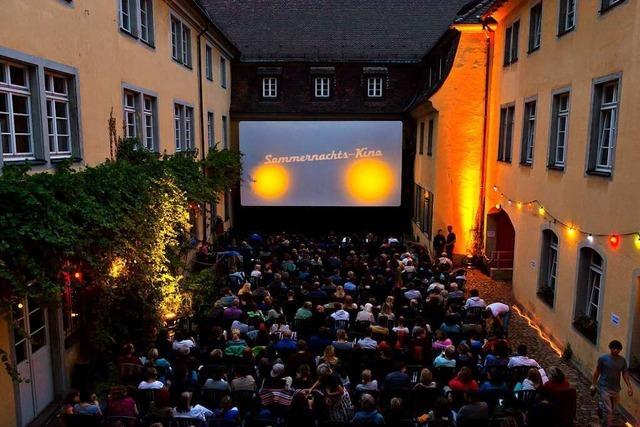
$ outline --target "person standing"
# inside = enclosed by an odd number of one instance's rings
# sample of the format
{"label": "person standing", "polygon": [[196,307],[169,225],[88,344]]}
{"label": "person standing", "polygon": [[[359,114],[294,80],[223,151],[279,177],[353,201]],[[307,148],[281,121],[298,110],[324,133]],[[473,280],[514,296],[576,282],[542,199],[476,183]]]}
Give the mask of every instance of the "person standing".
{"label": "person standing", "polygon": [[444,250],[446,242],[446,238],[443,233],[443,229],[438,229],[436,234],[433,239],[433,243],[434,253],[436,257],[440,255]]}
{"label": "person standing", "polygon": [[612,426],[614,415],[620,400],[619,394],[621,389],[620,382],[621,375],[627,386],[627,393],[630,397],[633,396],[633,390],[631,386],[626,359],[620,355],[622,348],[622,344],[617,340],[612,340],[609,345],[610,354],[604,354],[598,358],[597,365],[592,377],[592,385],[590,389],[591,393],[599,392],[602,426],[608,427]]}
{"label": "person standing", "polygon": [[450,225],[448,226],[447,227],[448,233],[446,237],[446,244],[445,246],[448,258],[452,259],[453,261],[453,253],[456,241],[456,236],[451,225]]}

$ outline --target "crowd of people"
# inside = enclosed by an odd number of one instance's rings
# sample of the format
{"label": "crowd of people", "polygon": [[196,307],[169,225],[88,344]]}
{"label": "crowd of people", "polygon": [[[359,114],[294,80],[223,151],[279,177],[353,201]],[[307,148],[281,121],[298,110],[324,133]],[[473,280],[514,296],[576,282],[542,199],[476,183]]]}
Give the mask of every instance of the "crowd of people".
{"label": "crowd of people", "polygon": [[76,415],[109,417],[113,425],[170,425],[169,420],[185,419],[186,425],[250,425],[263,426],[329,425],[472,426],[525,426],[564,427],[572,424],[575,413],[575,392],[559,368],[541,365],[528,355],[527,344],[509,341],[510,306],[500,301],[485,301],[477,288],[468,289],[465,269],[455,269],[444,237],[442,251],[435,258],[420,244],[404,245],[398,237],[340,236],[333,233],[318,239],[292,234],[253,235],[239,244],[231,240],[225,248],[243,255],[217,271],[224,282],[217,284],[218,298],[199,308],[192,329],[160,329],[152,347],[141,352],[125,342],[117,362],[120,384],[113,386],[102,404],[88,391],[70,393],[63,410],[72,420]]}

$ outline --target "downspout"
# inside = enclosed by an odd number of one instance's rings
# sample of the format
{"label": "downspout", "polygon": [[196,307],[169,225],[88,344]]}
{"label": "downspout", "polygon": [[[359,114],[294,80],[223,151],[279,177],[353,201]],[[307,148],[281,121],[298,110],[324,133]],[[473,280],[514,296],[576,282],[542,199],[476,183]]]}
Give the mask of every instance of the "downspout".
{"label": "downspout", "polygon": [[484,248],[485,208],[487,169],[487,156],[488,134],[487,136],[489,105],[489,87],[490,71],[491,37],[488,31],[493,31],[483,19],[482,23],[486,38],[486,50],[485,73],[484,96],[485,94],[484,105],[482,147],[481,182],[480,181],[479,209],[479,219],[476,227],[477,253],[473,255],[479,255],[483,254]]}
{"label": "downspout", "polygon": [[[197,73],[198,81],[198,98],[200,115],[200,141],[201,157],[203,161],[205,158],[205,147],[204,124],[203,88],[202,79],[202,63],[201,40],[202,35],[206,33],[209,23],[198,33],[197,40],[197,59],[198,69]],[[203,241],[206,240],[207,232],[207,213],[206,202],[204,208],[204,214],[202,218]],[[202,170],[203,175],[206,175],[206,171],[203,163]]]}

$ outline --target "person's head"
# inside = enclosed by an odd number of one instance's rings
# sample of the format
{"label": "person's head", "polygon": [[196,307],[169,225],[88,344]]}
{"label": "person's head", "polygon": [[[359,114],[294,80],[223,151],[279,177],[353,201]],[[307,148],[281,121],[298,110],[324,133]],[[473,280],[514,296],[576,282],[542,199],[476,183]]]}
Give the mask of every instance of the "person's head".
{"label": "person's head", "polygon": [[422,384],[429,385],[433,382],[433,376],[431,371],[427,368],[423,368],[420,373],[420,381]]}
{"label": "person's head", "polygon": [[617,340],[612,340],[609,344],[609,348],[612,355],[617,356],[619,355],[623,347],[622,346],[621,342]]}
{"label": "person's head", "polygon": [[438,235],[443,235],[443,231],[442,229],[438,229],[437,232]]}
{"label": "person's head", "polygon": [[79,402],[80,400],[80,393],[78,390],[72,389],[67,394],[65,398],[65,403],[69,405],[73,405]]}
{"label": "person's head", "polygon": [[288,329],[287,329],[283,331],[283,338],[286,339],[291,339],[292,335],[292,331]]}
{"label": "person's head", "polygon": [[123,346],[123,354],[127,356],[130,356],[134,354],[135,350],[134,345],[130,343],[128,343]]}
{"label": "person's head", "polygon": [[311,310],[313,306],[311,302],[310,301],[306,301],[305,303],[304,301],[303,308],[310,311]]}
{"label": "person's head", "polygon": [[323,355],[325,361],[335,360],[335,348],[331,345],[329,345],[325,347]]}
{"label": "person's head", "polygon": [[526,356],[528,351],[528,349],[526,345],[524,344],[520,344],[517,348],[517,354],[520,356]]}
{"label": "person's head", "polygon": [[448,225],[447,228],[447,230],[450,234],[453,230],[453,229],[452,225]]}
{"label": "person's head", "polygon": [[448,359],[454,359],[456,350],[455,351],[455,346],[451,345],[447,347],[446,347],[444,351],[444,356]]}
{"label": "person's head", "polygon": [[308,378],[311,374],[311,370],[310,366],[306,364],[301,364],[303,365],[300,365],[297,371],[297,376],[301,378]]}
{"label": "person's head", "polygon": [[443,341],[447,339],[446,333],[443,331],[439,329],[435,331],[435,336],[437,341]]}
{"label": "person's head", "polygon": [[148,367],[145,373],[145,380],[148,382],[152,382],[156,380],[157,378],[157,371],[155,368],[151,367]]}
{"label": "person's head", "polygon": [[457,348],[457,351],[459,355],[466,355],[470,352],[470,348],[469,347],[466,343],[463,342],[459,344]]}
{"label": "person's head", "polygon": [[336,337],[338,341],[344,341],[346,340],[348,336],[346,331],[343,329],[338,329],[336,332]]}
{"label": "person's head", "polygon": [[110,400],[120,400],[126,397],[127,393],[127,391],[125,387],[121,385],[115,385],[110,388],[109,393],[108,395]]}
{"label": "person's head", "polygon": [[557,367],[554,366],[550,368],[548,372],[549,380],[557,384],[560,384],[564,382],[566,377],[565,376],[562,370]]}
{"label": "person's head", "polygon": [[148,359],[151,361],[155,360],[159,358],[159,352],[157,348],[151,348],[148,353]]}
{"label": "person's head", "polygon": [[395,397],[391,399],[390,404],[390,408],[392,412],[401,412],[403,408],[403,403],[402,399],[398,397]]}
{"label": "person's head", "polygon": [[338,311],[342,309],[342,304],[338,302],[334,304],[334,307],[336,311]]}
{"label": "person's head", "polygon": [[372,378],[372,374],[371,370],[367,369],[364,369],[361,373],[361,377],[362,383],[368,383],[370,382]]}
{"label": "person's head", "polygon": [[220,349],[215,349],[211,351],[210,355],[212,360],[216,361],[219,360],[221,361],[223,359],[224,355],[223,351]]}
{"label": "person's head", "polygon": [[361,396],[360,400],[361,406],[363,411],[368,412],[369,412],[375,409],[375,400],[372,395],[366,393]]}
{"label": "person's head", "polygon": [[541,384],[541,376],[537,368],[530,368],[528,372],[527,377],[530,381],[537,385]]}
{"label": "person's head", "polygon": [[467,366],[461,368],[458,374],[458,379],[463,383],[468,383],[472,381],[473,380],[473,376],[472,371]]}

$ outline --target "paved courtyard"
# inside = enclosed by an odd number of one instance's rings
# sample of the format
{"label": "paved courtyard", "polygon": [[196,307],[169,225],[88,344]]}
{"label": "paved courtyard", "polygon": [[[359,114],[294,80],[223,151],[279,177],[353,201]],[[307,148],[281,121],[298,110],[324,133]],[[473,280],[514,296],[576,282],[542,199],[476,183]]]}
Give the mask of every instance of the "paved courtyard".
{"label": "paved courtyard", "polygon": [[[597,411],[597,399],[590,396],[589,391],[590,381],[572,365],[559,357],[544,340],[540,338],[537,332],[529,326],[526,320],[512,312],[509,328],[509,337],[513,348],[521,343],[527,344],[531,358],[535,359],[546,369],[552,366],[558,366],[566,375],[570,384],[577,389],[577,427],[594,427],[599,426]],[[515,302],[510,284],[506,282],[490,280],[487,276],[476,270],[471,270],[466,290],[478,288],[481,296],[488,302],[500,301],[510,305]],[[620,418],[615,426],[625,426],[624,421]]]}

